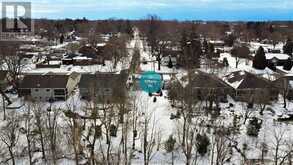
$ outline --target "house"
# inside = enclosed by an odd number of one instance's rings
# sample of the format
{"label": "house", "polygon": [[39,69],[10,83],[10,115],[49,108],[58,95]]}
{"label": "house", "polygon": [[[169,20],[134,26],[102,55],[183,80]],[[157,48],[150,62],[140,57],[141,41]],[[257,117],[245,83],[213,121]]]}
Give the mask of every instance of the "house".
{"label": "house", "polygon": [[263,94],[267,94],[266,97],[270,97],[271,100],[277,99],[278,95],[278,91],[276,87],[274,86],[272,82],[264,78],[245,71],[238,71],[228,74],[222,79],[234,89],[234,93],[232,96],[235,100],[244,101],[250,102],[253,101],[254,97],[260,93],[258,92],[263,92]]}
{"label": "house", "polygon": [[279,49],[268,49],[268,53],[280,53],[283,52]]}
{"label": "house", "polygon": [[62,74],[50,73],[51,72],[44,74],[31,74],[25,75],[23,79],[20,84],[18,92],[19,96],[23,96],[26,98],[43,101],[56,100],[66,100],[73,92],[75,88],[78,84],[80,79],[80,74],[74,72],[69,74]]}
{"label": "house", "polygon": [[79,53],[69,53],[65,55],[64,55],[62,60],[62,64],[65,65],[77,65],[82,66],[86,65],[103,64],[103,58],[97,58],[93,56],[95,55],[87,55]]}
{"label": "house", "polygon": [[273,64],[275,66],[283,66],[285,64],[287,60],[291,58],[289,55],[280,53],[266,53],[266,55],[265,55],[267,60],[269,64]]}
{"label": "house", "polygon": [[98,62],[95,60],[94,59],[83,56],[73,54],[69,54],[71,55],[65,56],[62,60],[62,64],[65,65],[73,65],[82,66],[89,65],[100,64],[100,62]]}
{"label": "house", "polygon": [[61,66],[61,61],[55,60],[47,60],[49,61],[44,61],[36,64],[36,68],[60,68]]}
{"label": "house", "polygon": [[[218,78],[214,75],[210,74],[200,71],[195,71],[195,73],[191,75],[190,76],[190,82],[188,82],[188,76],[185,76],[180,78],[176,78],[180,83],[181,88],[179,86],[178,89],[182,89],[188,93],[190,93],[191,91],[192,97],[196,97],[199,100],[204,100],[211,99],[211,97],[214,97],[217,101],[226,102],[227,100],[227,95],[229,95],[233,94],[233,89],[222,80]],[[174,85],[173,82],[172,85]]]}
{"label": "house", "polygon": [[81,54],[73,53],[67,53],[67,55],[66,53],[62,59],[62,64],[65,65],[73,65],[75,63],[74,60],[75,57],[79,57],[80,55]]}
{"label": "house", "polygon": [[65,34],[65,41],[67,42],[71,42],[77,40],[78,36],[77,37],[77,32],[73,30],[74,31],[69,32]]}
{"label": "house", "polygon": [[275,80],[274,83],[275,85],[278,89],[280,93],[286,92],[287,99],[292,100],[293,100],[293,75],[288,75],[281,77]]}
{"label": "house", "polygon": [[[85,45],[79,48],[78,52],[83,59],[87,58],[86,59],[86,61],[93,61],[89,63],[98,64],[103,64],[104,62],[104,58],[101,52],[103,50],[103,49],[102,48],[97,49],[94,47],[88,44],[86,45]],[[101,51],[100,49],[101,49],[102,49]]]}
{"label": "house", "polygon": [[127,76],[127,74],[125,73],[118,74],[112,73],[103,73],[95,72],[97,73],[83,74],[81,77],[80,84],[79,82],[79,87],[80,95],[82,99],[91,100],[92,98],[96,98],[96,101],[101,102],[111,102],[111,103],[119,101],[122,97],[123,99],[125,95]]}
{"label": "house", "polygon": [[177,62],[180,56],[180,51],[176,50],[166,50],[163,52],[163,56],[161,60],[161,64],[164,66],[168,66],[170,59],[171,61],[173,66],[177,65]]}
{"label": "house", "polygon": [[88,44],[86,45],[85,45],[79,48],[78,53],[80,53],[82,56],[94,59],[98,58],[97,57],[97,53],[98,55],[97,49]]}
{"label": "house", "polygon": [[211,94],[212,92],[215,96],[216,94],[217,99],[221,101],[225,101],[227,99],[227,95],[231,95],[233,91],[232,88],[223,81],[215,76],[215,75],[210,74],[200,71],[196,71],[196,72],[191,81],[187,86],[190,85],[193,90],[193,92],[197,94],[200,99],[202,99]]}
{"label": "house", "polygon": [[215,48],[218,47],[216,48],[221,47],[219,48],[224,47],[225,43],[224,41],[220,40],[210,40],[209,43],[213,44]]}

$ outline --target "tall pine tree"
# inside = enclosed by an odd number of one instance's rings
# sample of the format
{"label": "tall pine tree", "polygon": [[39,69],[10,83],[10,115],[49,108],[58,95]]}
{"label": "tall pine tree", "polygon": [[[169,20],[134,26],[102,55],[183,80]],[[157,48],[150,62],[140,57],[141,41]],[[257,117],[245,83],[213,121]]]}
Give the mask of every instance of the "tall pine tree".
{"label": "tall pine tree", "polygon": [[291,39],[289,38],[288,38],[286,43],[283,47],[283,51],[284,53],[289,55],[292,56],[293,50],[293,43]]}
{"label": "tall pine tree", "polygon": [[257,52],[255,56],[254,55],[253,63],[253,67],[256,69],[261,69],[261,70],[265,69],[267,65],[267,61],[266,59],[264,50],[262,46],[257,50]]}

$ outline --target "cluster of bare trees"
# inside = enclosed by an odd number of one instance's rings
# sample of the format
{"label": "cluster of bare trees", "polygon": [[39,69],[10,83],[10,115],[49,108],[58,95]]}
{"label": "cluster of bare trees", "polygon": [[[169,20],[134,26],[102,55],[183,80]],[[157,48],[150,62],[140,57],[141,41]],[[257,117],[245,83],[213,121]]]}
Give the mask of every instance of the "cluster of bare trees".
{"label": "cluster of bare trees", "polygon": [[110,103],[105,100],[99,102],[95,101],[88,102],[80,110],[74,101],[65,108],[58,108],[52,104],[50,105],[33,102],[26,102],[23,112],[11,111],[1,127],[0,143],[1,149],[1,156],[0,163],[6,163],[17,164],[17,161],[25,161],[29,164],[34,164],[38,162],[53,164],[58,164],[62,161],[69,161],[76,164],[86,163],[93,164],[130,164],[133,159],[141,152],[143,159],[140,163],[149,164],[157,151],[160,150],[161,138],[161,131],[157,128],[156,121],[152,113],[147,112],[147,107],[141,109],[143,102],[136,96],[131,96],[129,100],[121,99],[117,104]]}
{"label": "cluster of bare trees", "polygon": [[112,36],[107,43],[104,50],[105,56],[109,57],[107,58],[112,58],[114,65],[114,70],[116,67],[118,62],[122,60],[128,56],[127,44],[129,40],[129,37],[126,35],[123,35],[119,36]]}
{"label": "cluster of bare trees", "polygon": [[22,61],[21,55],[20,57],[18,54],[18,49],[19,45],[15,44],[16,45],[7,45],[3,44],[5,45],[0,46],[0,55],[1,59],[0,61],[2,70],[7,70],[9,73],[9,75],[14,86],[15,87],[17,88],[19,83],[19,76],[24,68],[25,66],[25,65]]}
{"label": "cluster of bare trees", "polygon": [[6,163],[11,162],[12,164],[16,164],[16,161],[23,159],[27,160],[28,164],[32,164],[36,163],[37,159],[34,159],[34,153],[40,152],[42,156],[41,157],[44,161],[49,162],[56,164],[57,160],[61,157],[60,152],[61,149],[59,145],[60,130],[57,119],[60,113],[57,109],[45,111],[42,109],[42,105],[34,103],[29,103],[25,105],[24,112],[20,112],[12,111],[9,112],[7,118],[4,122],[4,126],[1,129],[1,143],[4,144],[3,150],[10,155],[4,155],[2,160],[1,158],[2,163]]}

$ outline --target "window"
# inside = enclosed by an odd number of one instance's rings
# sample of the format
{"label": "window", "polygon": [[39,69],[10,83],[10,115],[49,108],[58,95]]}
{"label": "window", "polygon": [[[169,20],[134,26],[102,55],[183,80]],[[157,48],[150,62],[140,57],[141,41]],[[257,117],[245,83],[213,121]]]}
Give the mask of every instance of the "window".
{"label": "window", "polygon": [[54,92],[55,95],[65,95],[65,90],[63,89],[55,89]]}
{"label": "window", "polygon": [[67,99],[64,97],[55,97],[55,100],[58,100],[63,101]]}
{"label": "window", "polygon": [[19,92],[21,96],[27,96],[31,95],[31,90],[29,89],[20,89]]}
{"label": "window", "polygon": [[35,89],[35,92],[38,92],[39,90],[40,89]]}
{"label": "window", "polygon": [[110,88],[105,88],[103,91],[104,95],[111,95],[112,93],[112,89]]}
{"label": "window", "polygon": [[50,89],[46,89],[47,92],[50,92]]}

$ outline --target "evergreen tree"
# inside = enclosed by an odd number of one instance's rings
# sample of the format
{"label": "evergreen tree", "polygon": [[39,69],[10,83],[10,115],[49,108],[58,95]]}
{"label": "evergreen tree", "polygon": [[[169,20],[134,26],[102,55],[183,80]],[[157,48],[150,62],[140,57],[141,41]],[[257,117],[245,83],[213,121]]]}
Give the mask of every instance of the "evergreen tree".
{"label": "evergreen tree", "polygon": [[60,44],[63,44],[64,40],[64,36],[65,35],[61,34],[60,38],[59,41],[60,39]]}
{"label": "evergreen tree", "polygon": [[249,124],[247,126],[247,132],[246,132],[248,136],[257,137],[262,126],[262,121],[255,117],[253,117],[249,122]]}
{"label": "evergreen tree", "polygon": [[199,39],[193,39],[191,42],[191,43],[188,48],[189,52],[188,50],[191,59],[189,60],[194,61],[194,64],[196,68],[199,68],[200,66],[200,58],[202,55],[202,48],[201,50],[202,46],[201,43]]}
{"label": "evergreen tree", "polygon": [[181,35],[181,46],[182,52],[181,57],[182,63],[185,67],[190,69],[193,68],[199,68],[200,66],[200,58],[202,55],[202,46],[201,42],[199,38],[195,38],[198,36],[194,33],[187,34],[184,30],[183,33]]}
{"label": "evergreen tree", "polygon": [[197,142],[196,141],[197,150],[201,156],[203,156],[207,153],[208,149],[208,147],[210,144],[210,142],[208,136],[206,134],[200,135],[202,134],[197,134],[196,138]]}
{"label": "evergreen tree", "polygon": [[277,69],[274,63],[270,62],[268,62],[267,65],[267,67],[273,71],[276,71]]}
{"label": "evergreen tree", "polygon": [[289,38],[288,38],[286,43],[283,47],[283,51],[284,53],[289,55],[292,56],[293,50],[293,43],[291,39]]}
{"label": "evergreen tree", "polygon": [[126,20],[125,27],[125,33],[129,34],[128,35],[133,37],[133,26],[130,21],[131,20]]}
{"label": "evergreen tree", "polygon": [[187,44],[187,39],[188,41],[187,37],[187,33],[184,29],[181,33],[180,46],[182,51],[183,51]]}
{"label": "evergreen tree", "polygon": [[225,46],[226,45],[232,47],[236,39],[236,37],[235,36],[230,34],[231,35],[227,35],[224,39]]}
{"label": "evergreen tree", "polygon": [[209,49],[209,47],[208,43],[206,39],[205,38],[202,44],[203,44],[203,49],[205,52],[205,54],[207,54]]}
{"label": "evergreen tree", "polygon": [[175,148],[175,145],[176,141],[173,137],[172,134],[171,137],[170,135],[168,139],[165,143],[165,150],[168,152],[173,152]]}
{"label": "evergreen tree", "polygon": [[215,52],[214,54],[215,49],[213,44],[211,43],[209,43],[208,46],[208,58],[210,59],[214,56]]}
{"label": "evergreen tree", "polygon": [[290,71],[292,68],[293,64],[291,60],[291,58],[288,58],[285,63],[283,67],[284,70]]}
{"label": "evergreen tree", "polygon": [[223,63],[225,67],[228,67],[229,65],[229,63],[226,57],[223,59]]}
{"label": "evergreen tree", "polygon": [[171,57],[169,57],[169,61],[167,66],[169,67],[167,68],[173,68],[173,65]]}
{"label": "evergreen tree", "polygon": [[254,57],[253,62],[253,67],[256,69],[261,69],[261,70],[265,69],[267,65],[267,61],[266,59],[264,50],[262,46],[257,50],[257,52]]}

